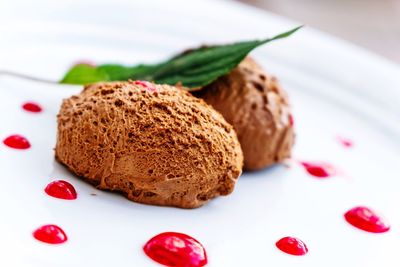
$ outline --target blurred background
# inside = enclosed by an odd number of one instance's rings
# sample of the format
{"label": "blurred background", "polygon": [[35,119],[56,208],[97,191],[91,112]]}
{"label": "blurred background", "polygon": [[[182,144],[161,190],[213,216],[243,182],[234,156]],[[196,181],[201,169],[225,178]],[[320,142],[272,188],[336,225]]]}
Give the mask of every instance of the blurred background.
{"label": "blurred background", "polygon": [[234,0],[258,7],[289,18],[296,20],[364,47],[393,61],[400,63],[400,0]]}

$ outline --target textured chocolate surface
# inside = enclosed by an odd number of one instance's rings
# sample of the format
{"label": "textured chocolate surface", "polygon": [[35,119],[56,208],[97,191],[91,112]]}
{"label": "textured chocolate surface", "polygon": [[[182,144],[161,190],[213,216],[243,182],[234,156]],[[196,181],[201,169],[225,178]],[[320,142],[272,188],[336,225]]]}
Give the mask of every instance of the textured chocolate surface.
{"label": "textured chocolate surface", "polygon": [[242,63],[229,74],[222,77],[199,92],[194,93],[197,97],[201,97],[223,115],[227,122],[233,125],[236,131],[244,154],[244,168],[248,170],[255,170],[263,168],[282,161],[284,159],[290,157],[292,148],[294,141],[294,133],[293,126],[290,122],[290,109],[287,96],[276,80],[276,78],[269,75],[251,58],[246,58]]}
{"label": "textured chocolate surface", "polygon": [[190,208],[199,207],[216,196],[229,194],[233,191],[235,183],[242,171],[243,157],[239,142],[231,125],[226,122],[222,116],[202,100],[194,97],[183,89],[166,85],[154,85],[155,93],[133,82],[114,82],[112,83],[101,83],[87,86],[80,94],[64,100],[58,116],[58,131],[56,149],[56,158],[73,172],[100,188],[124,193],[128,199],[142,203]]}

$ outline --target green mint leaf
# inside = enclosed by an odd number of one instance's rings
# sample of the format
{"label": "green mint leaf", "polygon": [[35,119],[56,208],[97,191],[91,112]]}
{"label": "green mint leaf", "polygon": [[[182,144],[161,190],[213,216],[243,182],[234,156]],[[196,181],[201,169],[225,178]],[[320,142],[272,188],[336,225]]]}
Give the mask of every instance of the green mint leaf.
{"label": "green mint leaf", "polygon": [[226,45],[206,46],[191,50],[186,51],[162,63],[153,65],[146,65],[142,64],[130,67],[116,64],[106,64],[95,67],[81,64],[70,69],[61,81],[61,83],[78,84],[86,84],[101,81],[121,81],[130,79],[135,80],[145,80],[174,85],[179,83],[193,90],[200,88],[214,81],[218,78],[228,73],[233,69],[254,49],[269,42],[287,37],[291,35],[302,27],[301,26],[267,39],[241,42]]}
{"label": "green mint leaf", "polygon": [[101,81],[108,81],[110,80],[108,75],[107,72],[100,69],[94,66],[89,65],[85,64],[77,64],[71,68],[60,82],[60,83],[73,84],[86,84],[93,83]]}
{"label": "green mint leaf", "polygon": [[[141,79],[146,80],[146,77],[154,72],[157,67],[158,66],[146,65],[139,65],[131,67],[128,67],[116,64],[108,64],[104,65],[101,65],[97,68],[103,72],[107,73],[110,81],[121,81],[131,79]],[[150,79],[153,77],[149,77]]]}

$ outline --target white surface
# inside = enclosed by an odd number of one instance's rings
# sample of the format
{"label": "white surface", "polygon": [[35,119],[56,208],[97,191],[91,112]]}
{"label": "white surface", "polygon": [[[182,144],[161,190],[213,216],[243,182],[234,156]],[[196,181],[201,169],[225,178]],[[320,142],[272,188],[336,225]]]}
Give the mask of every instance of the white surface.
{"label": "white surface", "polygon": [[[178,231],[192,235],[203,243],[208,253],[210,266],[399,266],[400,186],[400,121],[400,70],[397,66],[367,52],[310,29],[304,29],[293,37],[258,49],[253,55],[269,71],[277,75],[289,93],[293,104],[297,136],[294,157],[300,159],[325,160],[345,171],[346,175],[326,180],[318,180],[308,176],[301,167],[294,165],[289,169],[278,166],[264,171],[246,174],[241,177],[233,194],[213,201],[201,209],[191,210],[147,206],[130,202],[117,195],[99,191],[75,177],[55,162],[53,152],[56,129],[56,115],[61,99],[79,91],[79,87],[53,86],[0,77],[0,140],[14,133],[24,134],[31,142],[33,147],[26,151],[15,151],[0,144],[0,211],[0,266],[159,266],[144,256],[141,247],[152,236],[163,231]],[[289,28],[297,24],[263,12],[223,1],[115,1],[111,4],[98,1],[10,1],[2,3],[0,11],[0,69],[7,68],[57,80],[75,60],[89,59],[98,62],[116,62],[133,63],[158,60],[189,46],[269,36]],[[342,216],[345,211],[357,205],[366,205],[381,211],[393,226],[389,233],[378,235],[365,233],[347,225]],[[60,246],[45,245],[34,240],[30,234],[36,227],[48,223],[59,224],[67,233],[70,241]],[[79,196],[77,201],[66,201],[50,198],[42,191],[46,184],[55,179],[66,179],[76,186]],[[300,237],[309,247],[310,253],[302,258],[285,255],[273,246],[278,239],[288,235]],[[20,104],[28,100],[38,101],[46,109],[40,114],[30,114],[21,110]],[[344,149],[334,139],[339,134],[355,140],[354,149]]]}

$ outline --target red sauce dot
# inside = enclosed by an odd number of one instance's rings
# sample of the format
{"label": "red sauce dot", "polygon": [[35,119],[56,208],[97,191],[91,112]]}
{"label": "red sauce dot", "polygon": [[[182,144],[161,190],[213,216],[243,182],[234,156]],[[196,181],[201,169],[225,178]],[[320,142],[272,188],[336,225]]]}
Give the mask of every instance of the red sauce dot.
{"label": "red sauce dot", "polygon": [[96,67],[96,65],[93,61],[87,60],[80,60],[76,62],[72,65],[74,66],[83,65],[91,66],[92,67]]}
{"label": "red sauce dot", "polygon": [[344,214],[346,221],[352,225],[362,230],[373,233],[382,233],[386,232],[390,230],[390,226],[387,221],[386,221],[374,211],[367,207],[362,206],[358,206],[351,209]]}
{"label": "red sauce dot", "polygon": [[48,195],[56,198],[68,200],[73,200],[77,198],[77,194],[75,189],[72,184],[66,181],[61,180],[57,180],[50,183],[46,186],[45,191]]}
{"label": "red sauce dot", "polygon": [[27,149],[31,146],[28,140],[24,137],[20,135],[16,134],[17,135],[12,135],[3,140],[3,143],[9,147],[16,149]]}
{"label": "red sauce dot", "polygon": [[292,114],[289,114],[289,115],[288,119],[289,117],[289,122],[290,126],[294,126],[294,119]]}
{"label": "red sauce dot", "polygon": [[45,243],[52,244],[60,244],[66,242],[68,238],[64,231],[59,227],[55,225],[46,225],[42,226],[34,231],[33,234],[34,238]]}
{"label": "red sauce dot", "polygon": [[339,143],[343,146],[347,148],[349,148],[353,147],[354,144],[353,141],[347,138],[339,136],[336,137],[338,138],[336,138]]}
{"label": "red sauce dot", "polygon": [[139,80],[135,80],[137,81],[133,81],[134,84],[139,85],[145,88],[150,92],[155,92],[156,90],[155,86],[151,82]]}
{"label": "red sauce dot", "polygon": [[173,232],[166,232],[155,236],[147,242],[143,248],[146,255],[155,261],[166,266],[181,267],[199,267],[207,264],[207,259],[206,252],[202,244],[195,239],[185,234]]}
{"label": "red sauce dot", "polygon": [[327,163],[318,162],[320,163],[314,162],[307,162],[301,161],[303,162],[300,162],[309,174],[315,177],[320,178],[327,178],[336,174],[334,167]]}
{"label": "red sauce dot", "polygon": [[276,242],[277,249],[278,248],[282,251],[288,254],[299,256],[305,255],[308,251],[308,249],[304,242],[297,238],[293,237],[285,237]]}
{"label": "red sauce dot", "polygon": [[41,112],[42,110],[41,106],[39,104],[32,102],[27,102],[22,105],[22,107],[23,109],[30,112],[37,113]]}

